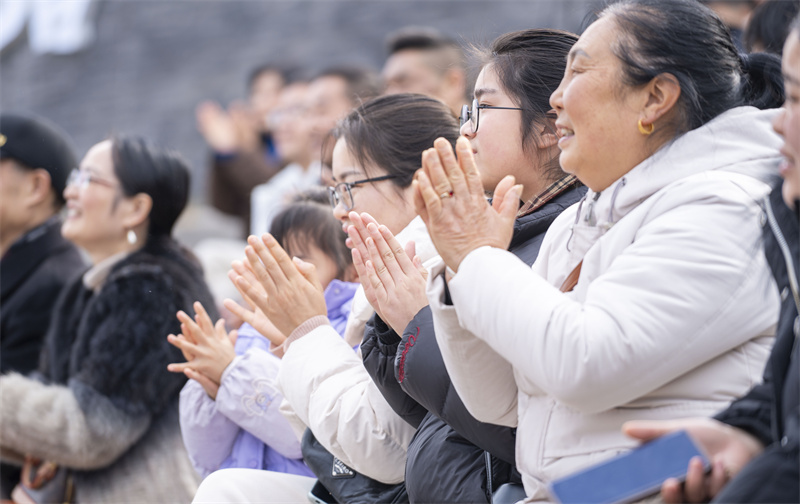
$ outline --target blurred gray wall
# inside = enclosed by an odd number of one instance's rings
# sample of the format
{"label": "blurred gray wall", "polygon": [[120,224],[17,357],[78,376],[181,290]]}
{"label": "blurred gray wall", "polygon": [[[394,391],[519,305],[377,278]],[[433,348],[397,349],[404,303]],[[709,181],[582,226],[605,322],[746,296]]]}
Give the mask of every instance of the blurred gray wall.
{"label": "blurred gray wall", "polygon": [[79,53],[68,55],[44,55],[32,53],[24,35],[0,52],[0,111],[30,111],[48,117],[71,133],[81,156],[92,144],[114,132],[144,135],[159,144],[178,149],[188,160],[193,170],[193,202],[205,201],[207,150],[195,127],[194,108],[199,101],[209,98],[225,103],[244,96],[246,75],[253,66],[270,61],[288,62],[316,71],[335,63],[356,63],[380,68],[384,58],[384,37],[388,32],[406,25],[428,25],[466,42],[487,43],[501,33],[524,28],[549,27],[578,32],[590,8],[597,4],[593,0],[464,1],[365,1],[343,0],[226,1],[184,0],[162,1],[98,0],[93,18],[97,36],[93,44]]}

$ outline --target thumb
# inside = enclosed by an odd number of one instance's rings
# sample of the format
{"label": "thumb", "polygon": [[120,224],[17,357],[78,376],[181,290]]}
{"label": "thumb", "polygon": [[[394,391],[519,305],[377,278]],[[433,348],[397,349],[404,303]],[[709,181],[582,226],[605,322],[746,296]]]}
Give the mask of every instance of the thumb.
{"label": "thumb", "polygon": [[304,278],[312,284],[322,290],[321,286],[317,278],[316,273],[316,269],[314,265],[301,259],[297,257],[293,257],[292,259],[294,263]]}
{"label": "thumb", "polygon": [[669,422],[664,421],[644,420],[635,420],[626,422],[622,425],[622,432],[629,437],[643,441],[649,441],[658,438],[677,429]]}
{"label": "thumb", "polygon": [[410,258],[414,258],[416,254],[415,245],[415,241],[411,240],[406,243],[406,244],[404,248],[406,255]]}

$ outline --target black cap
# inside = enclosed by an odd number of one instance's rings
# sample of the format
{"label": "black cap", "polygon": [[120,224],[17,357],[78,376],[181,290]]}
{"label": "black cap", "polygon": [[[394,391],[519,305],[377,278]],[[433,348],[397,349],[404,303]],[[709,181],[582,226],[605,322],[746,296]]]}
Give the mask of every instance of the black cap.
{"label": "black cap", "polygon": [[11,158],[31,169],[45,169],[50,175],[52,185],[59,199],[63,199],[63,194],[70,171],[76,167],[76,158],[67,135],[62,129],[50,122],[36,117],[6,113],[0,115],[0,159]]}

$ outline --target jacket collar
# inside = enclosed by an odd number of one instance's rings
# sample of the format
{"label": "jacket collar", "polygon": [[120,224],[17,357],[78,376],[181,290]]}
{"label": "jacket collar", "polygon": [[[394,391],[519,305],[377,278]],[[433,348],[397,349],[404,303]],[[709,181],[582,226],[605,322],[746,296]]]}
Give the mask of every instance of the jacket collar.
{"label": "jacket collar", "polygon": [[0,297],[4,298],[18,287],[31,273],[37,267],[48,257],[61,251],[71,245],[60,235],[61,221],[58,216],[54,216],[24,235],[13,244],[0,261],[0,277],[2,281],[0,285]]}
{"label": "jacket collar", "polygon": [[578,250],[581,256],[601,236],[649,197],[676,181],[707,171],[726,171],[745,174],[766,182],[777,173],[782,139],[772,130],[771,121],[779,112],[775,110],[759,110],[753,107],[738,107],[724,113],[697,129],[689,131],[663,147],[601,192],[589,190],[579,206],[573,229],[574,235],[569,250]]}

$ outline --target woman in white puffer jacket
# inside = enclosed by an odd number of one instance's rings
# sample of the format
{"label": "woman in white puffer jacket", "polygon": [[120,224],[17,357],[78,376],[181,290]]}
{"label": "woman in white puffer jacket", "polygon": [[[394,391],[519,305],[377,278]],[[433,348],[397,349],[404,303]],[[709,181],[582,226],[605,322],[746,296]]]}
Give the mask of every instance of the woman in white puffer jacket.
{"label": "woman in white puffer jacket", "polygon": [[[550,227],[533,270],[505,251],[519,191],[508,178],[499,184],[492,209],[480,200],[469,144],[458,141],[458,162],[449,147],[437,141],[436,150],[426,152],[417,185],[417,204],[444,263],[429,277],[429,294],[439,346],[454,384],[470,412],[481,421],[517,427],[517,461],[529,500],[547,500],[547,482],[636,446],[619,431],[623,421],[635,418],[672,418],[715,413],[760,380],[777,318],[777,292],[762,253],[760,200],[770,189],[764,181],[777,170],[781,141],[769,125],[776,112],[741,106],[750,103],[766,108],[780,103],[780,86],[775,96],[753,101],[759,78],[764,91],[780,77],[768,56],[756,57],[767,70],[745,72],[721,22],[708,9],[690,0],[635,0],[610,6],[582,36],[571,52],[563,82],[550,100],[559,117],[561,166],[591,188],[584,201],[563,213]],[[691,53],[674,50],[677,40],[699,47]]]}

